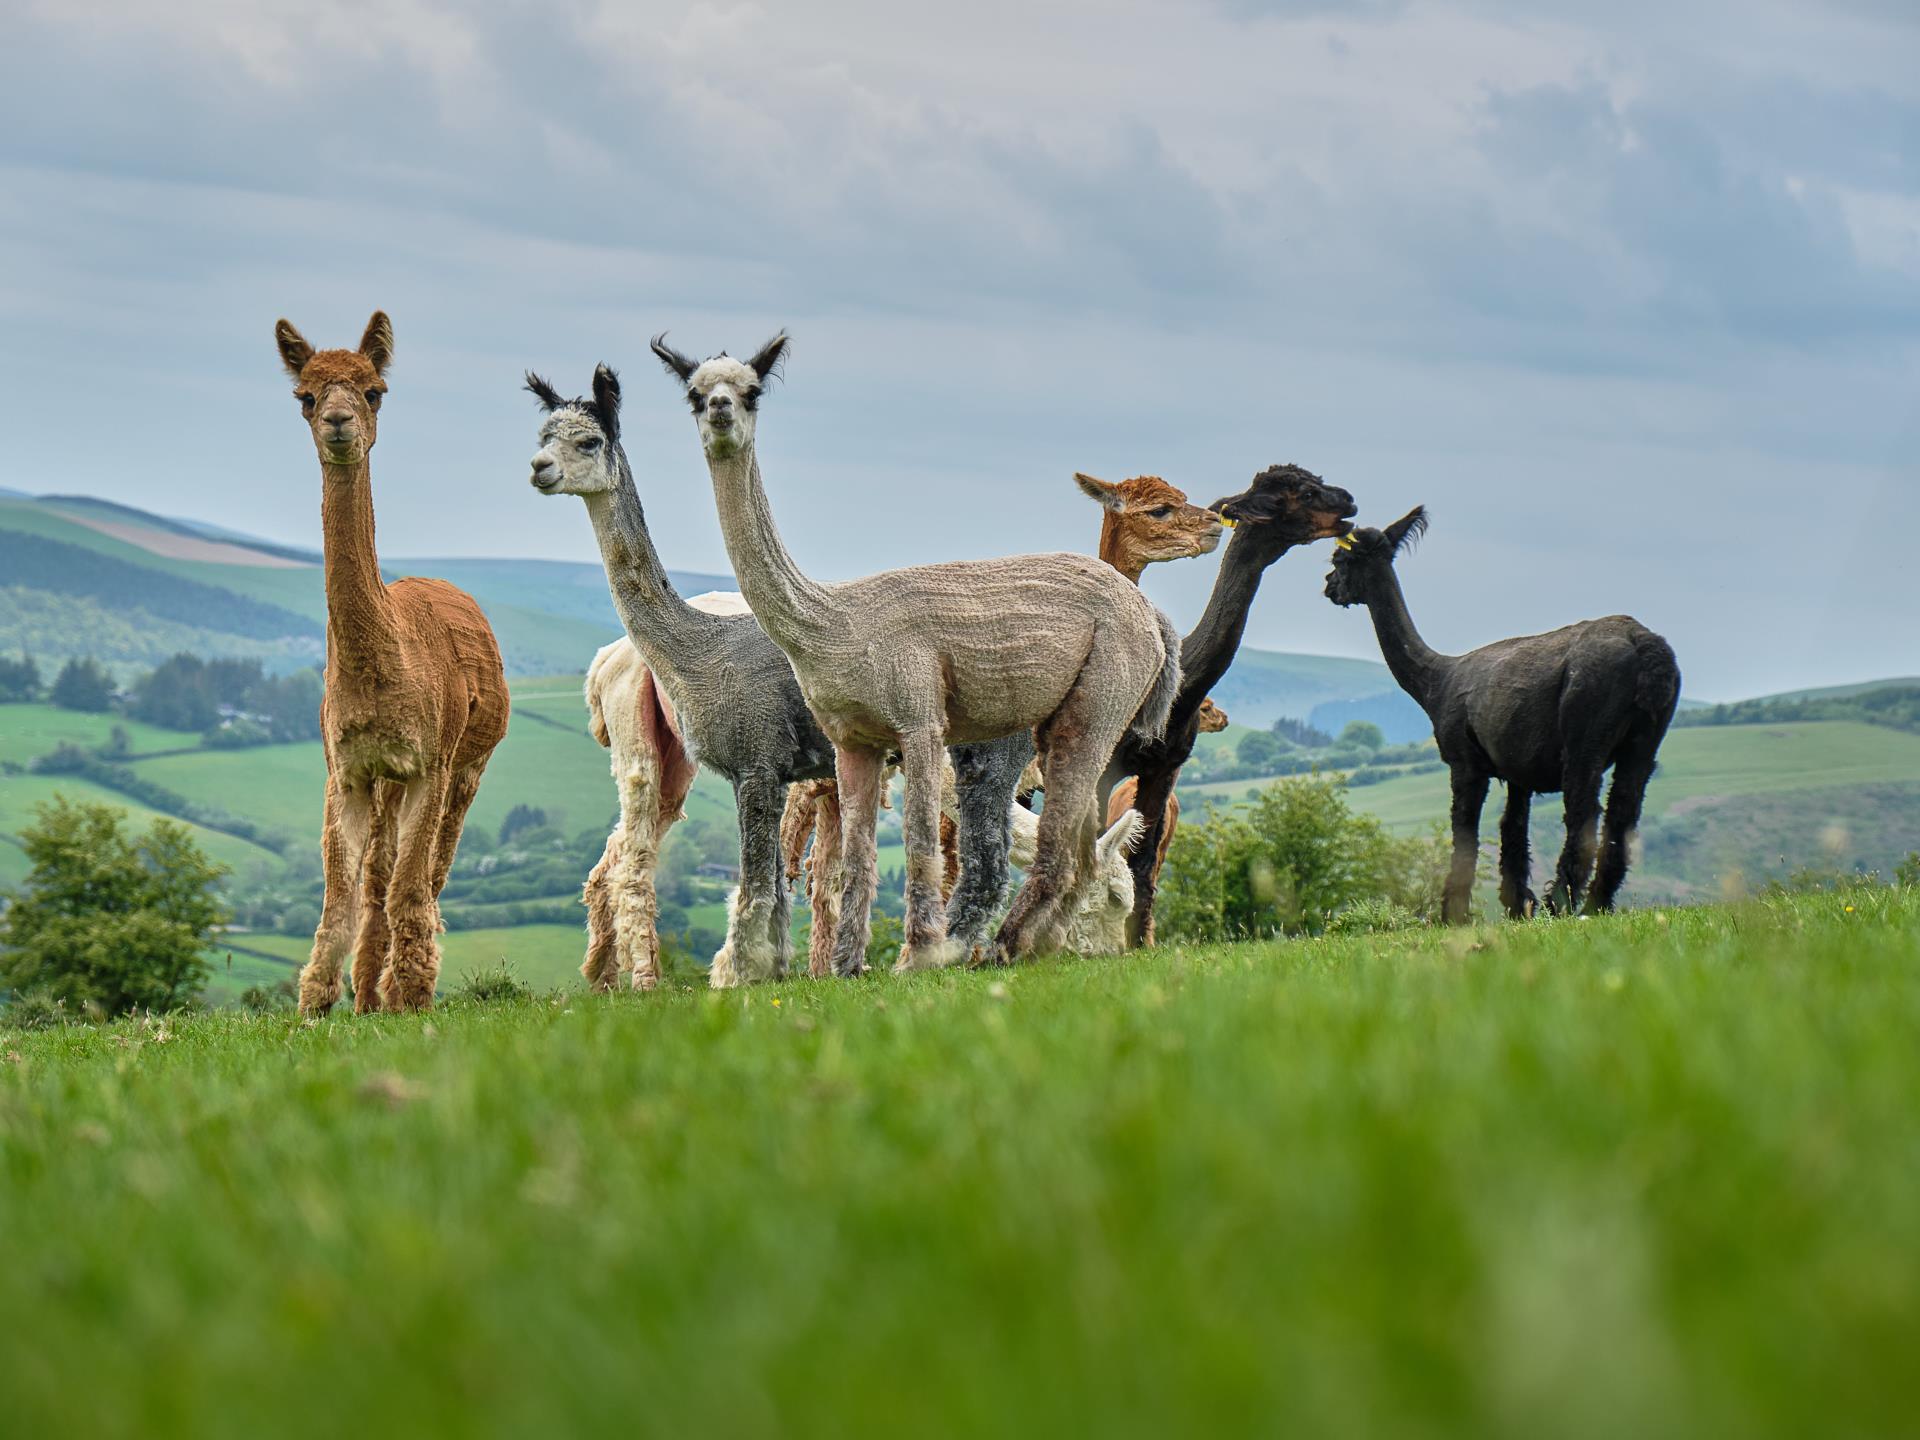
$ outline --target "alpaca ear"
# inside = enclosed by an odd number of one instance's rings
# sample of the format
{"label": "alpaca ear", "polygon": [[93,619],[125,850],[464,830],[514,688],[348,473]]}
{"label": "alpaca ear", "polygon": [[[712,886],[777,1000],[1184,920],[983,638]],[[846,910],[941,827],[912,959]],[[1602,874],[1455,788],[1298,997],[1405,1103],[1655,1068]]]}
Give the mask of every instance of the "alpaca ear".
{"label": "alpaca ear", "polygon": [[1417,507],[1384,529],[1383,534],[1390,544],[1393,554],[1397,556],[1403,549],[1411,546],[1426,532],[1429,522],[1423,505]]}
{"label": "alpaca ear", "polygon": [[283,318],[276,322],[275,332],[277,345],[284,365],[289,374],[297,380],[314,353],[313,348],[289,321]]}
{"label": "alpaca ear", "polygon": [[1145,817],[1136,809],[1128,809],[1100,838],[1096,846],[1098,862],[1104,867],[1113,856],[1130,854],[1145,830]]}
{"label": "alpaca ear", "polygon": [[1118,513],[1124,509],[1124,503],[1117,486],[1081,472],[1076,472],[1073,479],[1084,493],[1110,511]]}
{"label": "alpaca ear", "polygon": [[528,371],[525,378],[526,382],[524,388],[538,399],[545,411],[551,412],[559,408],[565,403],[563,398],[550,383],[533,372]]}
{"label": "alpaca ear", "polygon": [[390,320],[384,311],[375,310],[371,317],[359,345],[359,352],[373,364],[377,374],[384,378],[393,358],[394,338]]}
{"label": "alpaca ear", "polygon": [[762,346],[747,363],[764,384],[775,378],[785,357],[790,341],[786,332],[782,330]]}
{"label": "alpaca ear", "polygon": [[662,332],[651,339],[651,350],[661,361],[667,370],[682,382],[687,382],[697,368],[697,363],[673,349],[665,343],[666,332]]}
{"label": "alpaca ear", "polygon": [[610,442],[619,439],[619,411],[621,400],[621,390],[617,374],[607,365],[603,363],[596,367],[592,383],[593,393],[602,426]]}

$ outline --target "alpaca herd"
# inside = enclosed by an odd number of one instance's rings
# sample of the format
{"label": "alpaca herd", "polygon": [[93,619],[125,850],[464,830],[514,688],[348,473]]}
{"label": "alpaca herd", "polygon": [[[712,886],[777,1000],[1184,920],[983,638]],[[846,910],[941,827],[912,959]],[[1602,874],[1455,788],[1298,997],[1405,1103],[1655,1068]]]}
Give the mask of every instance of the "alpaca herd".
{"label": "alpaca herd", "polygon": [[[1010,962],[1045,952],[1110,953],[1152,942],[1156,884],[1179,813],[1173,787],[1199,736],[1229,723],[1207,694],[1232,664],[1265,571],[1293,548],[1327,538],[1336,545],[1327,598],[1368,608],[1393,677],[1426,709],[1453,780],[1454,857],[1443,904],[1447,921],[1466,921],[1488,782],[1509,787],[1501,834],[1501,899],[1511,916],[1532,914],[1526,823],[1533,794],[1564,792],[1568,836],[1545,902],[1554,913],[1611,909],[1627,869],[1629,844],[1680,683],[1671,648],[1621,615],[1446,657],[1424,646],[1409,617],[1392,562],[1427,526],[1420,508],[1384,530],[1354,528],[1354,497],[1296,465],[1264,469],[1245,490],[1201,508],[1159,477],[1074,480],[1102,509],[1097,558],[1062,552],[916,566],[828,584],[803,573],[780,540],[755,444],[761,406],[787,355],[784,331],[748,358],[690,359],[656,336],[651,347],[691,409],[739,591],[681,599],[661,563],[621,437],[622,386],[610,366],[597,367],[588,394],[570,399],[532,372],[525,383],[543,410],[532,487],[584,501],[625,636],[595,654],[584,684],[591,734],[608,750],[620,816],[584,886],[588,942],[582,973],[595,990],[660,984],[655,868],[700,765],[731,783],[740,833],[740,880],[708,978],[716,988],[784,977],[792,961],[789,887],[805,877],[812,915],[811,976],[863,973],[876,883],[876,821],[893,771],[903,773],[907,921],[896,970]],[[506,732],[509,700],[497,643],[474,599],[440,580],[380,579],[368,460],[394,348],[391,323],[376,311],[356,350],[315,350],[283,319],[275,337],[321,461],[327,626],[323,913],[299,990],[302,1011],[322,1014],[338,1002],[350,949],[355,1011],[427,1007],[439,976],[439,899],[486,762]],[[1210,554],[1231,533],[1202,619],[1184,638],[1137,587],[1146,566]],[[1602,775],[1614,772],[1600,832]],[[1013,868],[1026,878],[1007,904]]]}

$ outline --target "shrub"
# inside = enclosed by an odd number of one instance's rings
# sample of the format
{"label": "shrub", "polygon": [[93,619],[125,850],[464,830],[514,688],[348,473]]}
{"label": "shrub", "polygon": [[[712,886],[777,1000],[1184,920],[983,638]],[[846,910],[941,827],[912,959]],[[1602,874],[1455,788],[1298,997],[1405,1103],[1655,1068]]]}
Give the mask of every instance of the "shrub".
{"label": "shrub", "polygon": [[0,1014],[6,1025],[25,1031],[45,1030],[68,1024],[74,1017],[70,1016],[64,999],[57,999],[44,990],[34,990],[16,997]]}
{"label": "shrub", "polygon": [[470,973],[455,985],[447,997],[451,1000],[471,1004],[489,1004],[524,1000],[532,998],[534,991],[515,975],[508,964],[503,960],[493,967]]}
{"label": "shrub", "polygon": [[63,666],[53,685],[50,698],[56,706],[81,712],[100,713],[110,709],[115,693],[115,685],[107,671],[91,657],[71,659]]}
{"label": "shrub", "polygon": [[1391,835],[1376,818],[1351,812],[1340,776],[1282,780],[1263,789],[1251,804],[1223,814],[1210,812],[1203,824],[1183,824],[1173,839],[1159,889],[1155,928],[1161,939],[1210,941],[1323,932],[1336,914],[1366,902],[1390,903],[1418,920],[1436,915],[1449,852],[1441,835],[1401,838]]}

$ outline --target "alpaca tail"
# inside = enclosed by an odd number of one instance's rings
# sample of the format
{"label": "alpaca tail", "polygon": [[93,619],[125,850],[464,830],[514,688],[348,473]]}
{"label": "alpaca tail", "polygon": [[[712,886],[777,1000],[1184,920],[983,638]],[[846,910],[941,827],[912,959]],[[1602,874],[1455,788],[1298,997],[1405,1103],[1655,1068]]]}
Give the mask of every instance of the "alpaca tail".
{"label": "alpaca tail", "polygon": [[1165,653],[1164,660],[1156,680],[1129,727],[1130,734],[1144,740],[1155,741],[1164,736],[1181,681],[1181,638],[1168,616],[1155,606],[1154,611]]}
{"label": "alpaca tail", "polygon": [[1636,706],[1657,722],[1663,732],[1673,714],[1680,694],[1681,678],[1676,656],[1667,640],[1643,628],[1635,633],[1633,640],[1639,665],[1636,698]]}

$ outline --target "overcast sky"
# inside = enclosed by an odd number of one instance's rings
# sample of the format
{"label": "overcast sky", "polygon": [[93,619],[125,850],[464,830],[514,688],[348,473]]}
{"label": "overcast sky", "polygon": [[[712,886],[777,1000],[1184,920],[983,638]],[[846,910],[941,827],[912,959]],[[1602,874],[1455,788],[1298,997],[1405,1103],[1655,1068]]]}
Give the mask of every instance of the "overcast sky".
{"label": "overcast sky", "polygon": [[[625,371],[629,451],[659,544],[676,566],[728,569],[690,416],[645,347],[662,327],[691,354],[749,350],[782,324],[795,336],[787,383],[763,409],[760,451],[776,514],[801,565],[825,579],[929,560],[1092,546],[1098,517],[1070,475],[1159,473],[1207,503],[1273,462],[1296,461],[1351,489],[1376,524],[1427,502],[1434,529],[1401,573],[1428,641],[1447,650],[1621,610],[1670,636],[1699,698],[1920,671],[1920,459],[1920,7],[1907,0],[1618,0],[1613,4],[1301,0],[833,5],[190,1],[12,0],[0,63],[0,486],[104,496],[298,543],[318,544],[318,467],[270,339],[283,313],[319,345],[352,345],[374,306],[392,313],[398,350],[373,473],[385,554],[596,558],[583,507],[527,486],[537,415],[518,378],[531,365],[573,393],[602,359]],[[1366,618],[1320,599],[1324,545],[1274,567],[1248,633],[1269,648],[1373,655]],[[1150,570],[1147,588],[1184,626],[1198,614],[1218,558]]]}

